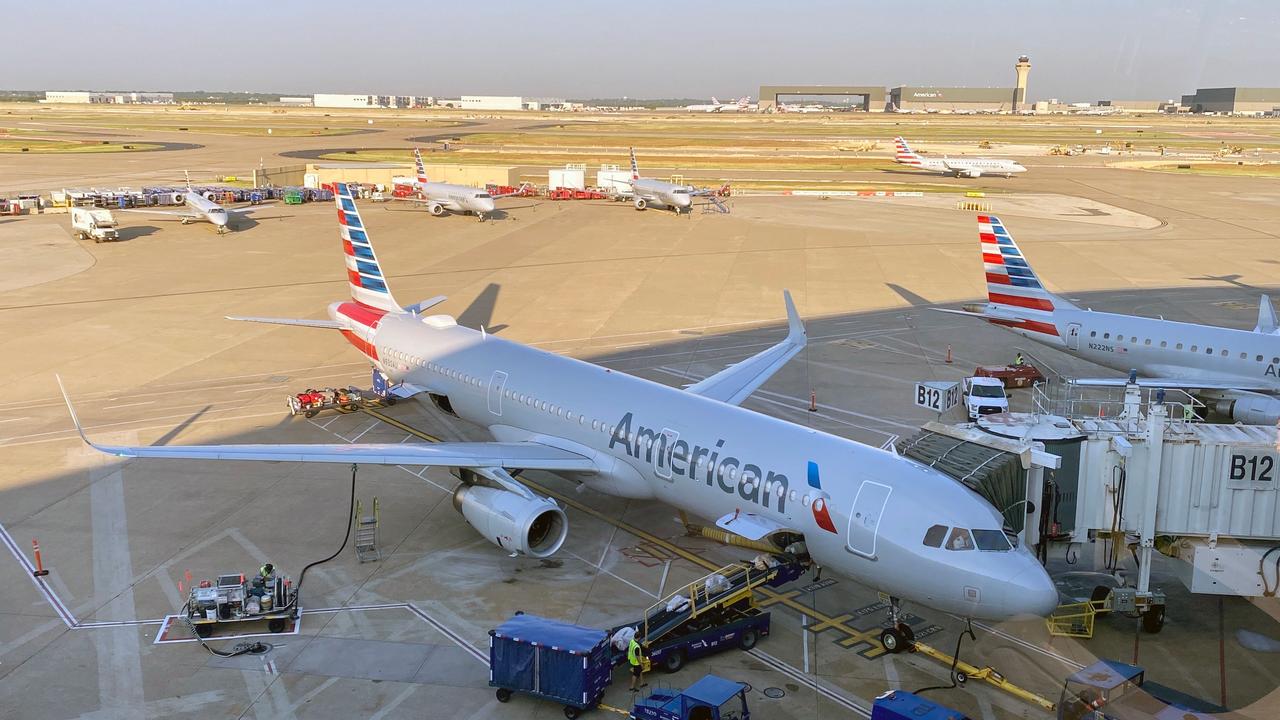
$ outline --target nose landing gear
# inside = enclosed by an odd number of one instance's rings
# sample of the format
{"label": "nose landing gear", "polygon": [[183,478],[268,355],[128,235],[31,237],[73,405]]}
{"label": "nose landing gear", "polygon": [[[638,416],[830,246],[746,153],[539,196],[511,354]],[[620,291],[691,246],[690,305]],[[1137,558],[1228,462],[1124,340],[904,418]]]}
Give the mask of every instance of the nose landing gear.
{"label": "nose landing gear", "polygon": [[901,599],[890,596],[887,614],[890,626],[882,631],[880,638],[881,644],[887,653],[896,654],[905,651],[915,652],[915,635],[910,625],[902,621]]}

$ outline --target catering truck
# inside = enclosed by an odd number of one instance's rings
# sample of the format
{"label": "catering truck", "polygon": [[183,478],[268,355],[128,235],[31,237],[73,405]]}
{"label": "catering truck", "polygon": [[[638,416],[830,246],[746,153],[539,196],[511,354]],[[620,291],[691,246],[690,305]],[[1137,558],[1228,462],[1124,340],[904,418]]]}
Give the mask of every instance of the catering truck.
{"label": "catering truck", "polygon": [[112,241],[119,239],[115,219],[109,210],[89,207],[71,207],[71,214],[72,228],[77,238],[83,240],[92,238],[95,242]]}

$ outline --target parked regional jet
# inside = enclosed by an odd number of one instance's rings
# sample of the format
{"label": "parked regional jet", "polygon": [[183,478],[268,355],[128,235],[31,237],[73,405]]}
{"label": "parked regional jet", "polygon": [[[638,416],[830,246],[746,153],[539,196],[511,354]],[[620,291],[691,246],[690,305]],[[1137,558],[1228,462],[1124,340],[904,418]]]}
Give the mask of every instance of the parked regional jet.
{"label": "parked regional jet", "polygon": [[957,158],[925,159],[916,154],[902,137],[895,137],[896,151],[895,162],[925,170],[960,177],[977,178],[984,174],[991,175],[1002,175],[1007,178],[1016,173],[1026,172],[1026,168],[1013,160],[992,158]]}
{"label": "parked regional jet", "polygon": [[216,202],[205,197],[193,188],[188,177],[186,193],[182,193],[182,200],[185,210],[167,210],[144,208],[121,209],[117,212],[125,212],[178,217],[184,225],[196,221],[204,221],[213,224],[220,235],[228,231],[230,215],[254,212],[265,207],[260,205],[228,209]]}
{"label": "parked regional jet", "polygon": [[640,176],[634,148],[630,148],[631,171],[630,190],[622,192],[626,195],[631,195],[636,210],[644,210],[651,206],[667,208],[678,214],[691,211],[694,197],[710,195],[710,191],[697,189],[692,186],[679,184],[652,178],[645,178]]}
{"label": "parked regional jet", "polygon": [[[1085,360],[1121,371],[1138,371],[1138,385],[1192,391],[1218,413],[1241,423],[1273,425],[1280,421],[1280,338],[1275,311],[1266,295],[1261,297],[1257,327],[1250,331],[1082,309],[1059,296],[1048,292],[999,218],[989,215],[978,215],[978,229],[988,291],[988,304],[945,312],[982,318],[1023,336]],[[1126,378],[1076,379],[1080,386],[1124,386]]]}
{"label": "parked regional jet", "polygon": [[235,318],[231,319],[337,330],[369,360],[376,372],[425,403],[487,429],[495,439],[483,442],[164,446],[133,447],[97,445],[87,438],[67,400],[83,441],[102,452],[123,457],[286,461],[451,467],[462,478],[452,501],[466,520],[490,542],[511,553],[541,558],[555,553],[565,541],[569,522],[563,508],[521,483],[520,470],[549,471],[613,496],[660,501],[716,521],[720,527],[749,538],[791,542],[800,534],[814,563],[889,593],[895,620],[881,638],[889,651],[900,651],[912,635],[899,616],[899,597],[968,617],[991,619],[1050,613],[1059,596],[1046,571],[1017,537],[1003,530],[1002,515],[971,489],[938,471],[891,452],[742,408],[740,404],[806,345],[806,333],[789,294],[784,293],[789,330],[783,341],[682,390],[460,326],[449,315],[420,315],[442,297],[404,308],[394,298],[348,186],[339,183],[336,200],[351,298],[328,305],[329,320]]}
{"label": "parked regional jet", "polygon": [[415,148],[414,153],[416,169],[416,179],[413,185],[421,196],[416,198],[395,198],[397,199],[426,204],[429,211],[433,216],[443,216],[446,211],[458,213],[473,213],[481,222],[496,210],[494,200],[518,194],[526,189],[524,184],[514,193],[492,195],[484,189],[463,185],[429,181],[419,149]]}

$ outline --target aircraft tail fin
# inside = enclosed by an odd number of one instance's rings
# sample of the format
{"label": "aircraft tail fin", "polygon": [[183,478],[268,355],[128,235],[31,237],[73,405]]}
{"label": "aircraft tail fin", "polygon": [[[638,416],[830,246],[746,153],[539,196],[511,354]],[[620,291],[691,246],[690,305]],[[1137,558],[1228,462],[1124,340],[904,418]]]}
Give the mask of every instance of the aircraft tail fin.
{"label": "aircraft tail fin", "polygon": [[405,312],[391,295],[385,276],[373,248],[349,187],[346,183],[336,183],[335,201],[346,265],[350,293],[353,300],[365,306],[393,313]]}
{"label": "aircraft tail fin", "polygon": [[1276,313],[1271,301],[1267,295],[1262,295],[1260,298],[1258,318],[1258,322],[1254,332],[1269,334],[1277,334],[1277,318]]}
{"label": "aircraft tail fin", "polygon": [[1053,320],[1055,309],[1076,309],[1072,303],[1052,293],[1048,292],[999,218],[993,215],[978,215],[977,221],[988,294],[988,307],[996,314],[1003,314],[1017,320],[991,320],[996,323],[1032,330],[1057,337],[1059,334]]}
{"label": "aircraft tail fin", "polygon": [[921,165],[923,160],[912,150],[904,138],[900,136],[895,138],[895,146],[896,150],[895,157],[895,162],[902,164],[913,165]]}
{"label": "aircraft tail fin", "polygon": [[639,176],[638,164],[634,148],[633,146],[630,150],[630,159],[632,175],[632,180],[639,179],[640,175]]}
{"label": "aircraft tail fin", "polygon": [[189,170],[184,170],[184,175],[186,184],[186,188],[189,193],[193,191],[192,185],[189,174]]}
{"label": "aircraft tail fin", "polygon": [[420,149],[415,148],[414,153],[416,176],[418,182],[424,184],[428,182],[425,166],[421,154]]}
{"label": "aircraft tail fin", "polygon": [[721,104],[715,96],[711,96],[711,103],[713,106],[717,106]]}

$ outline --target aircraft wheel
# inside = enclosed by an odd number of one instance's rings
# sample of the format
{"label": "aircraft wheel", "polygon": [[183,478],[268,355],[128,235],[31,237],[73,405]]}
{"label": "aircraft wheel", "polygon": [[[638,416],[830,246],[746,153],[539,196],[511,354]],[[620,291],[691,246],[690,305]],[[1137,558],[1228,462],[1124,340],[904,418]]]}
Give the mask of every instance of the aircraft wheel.
{"label": "aircraft wheel", "polygon": [[902,636],[909,649],[914,644],[915,638],[914,632],[910,625],[901,622],[897,627],[897,629]]}
{"label": "aircraft wheel", "polygon": [[880,640],[886,652],[892,654],[896,654],[901,652],[905,646],[905,641],[901,633],[895,628],[887,628],[881,633]]}
{"label": "aircraft wheel", "polygon": [[505,688],[498,688],[495,693],[496,698],[499,702],[506,703],[512,698],[512,691]]}
{"label": "aircraft wheel", "polygon": [[1154,634],[1159,633],[1164,624],[1165,610],[1164,606],[1152,606],[1142,616],[1142,627],[1144,631],[1150,634]]}
{"label": "aircraft wheel", "polygon": [[667,673],[673,673],[677,672],[685,666],[686,658],[684,651],[674,651],[669,653],[663,658],[662,665],[663,671]]}
{"label": "aircraft wheel", "polygon": [[757,644],[759,637],[758,632],[753,629],[748,629],[739,637],[739,647],[744,650],[751,650]]}

